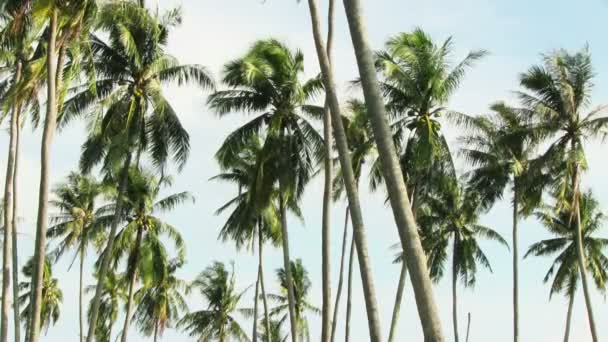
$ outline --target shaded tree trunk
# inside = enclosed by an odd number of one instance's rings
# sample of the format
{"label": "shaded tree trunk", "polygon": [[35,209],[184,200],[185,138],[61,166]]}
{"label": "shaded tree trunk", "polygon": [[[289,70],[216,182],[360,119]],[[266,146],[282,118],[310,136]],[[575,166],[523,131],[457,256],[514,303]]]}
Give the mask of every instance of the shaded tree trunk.
{"label": "shaded tree trunk", "polygon": [[84,245],[81,241],[80,254],[79,280],[79,327],[80,339],[79,337],[80,342],[83,342],[85,338],[84,335],[84,308],[83,304],[84,290],[84,283],[83,279],[84,271],[84,256],[85,254]]}
{"label": "shaded tree trunk", "polygon": [[467,324],[466,337],[465,342],[469,342],[470,331],[471,325],[471,314],[469,311],[467,319]]}
{"label": "shaded tree trunk", "polygon": [[353,268],[354,258],[356,257],[355,252],[356,245],[354,239],[353,239],[351,243],[349,260],[348,283],[347,298],[347,302],[345,330],[345,342],[349,342],[350,338],[350,325],[352,309],[352,288],[353,272]]}
{"label": "shaded tree trunk", "polygon": [[128,174],[131,162],[131,153],[129,152],[126,157],[120,177],[118,188],[118,193],[114,215],[112,225],[108,237],[105,249],[102,256],[102,261],[98,272],[98,276],[95,294],[92,301],[89,325],[86,342],[93,342],[95,333],[101,300],[101,296],[103,288],[103,283],[110,263],[111,253],[113,249],[115,237],[118,226],[122,219],[121,215],[123,206],[123,195],[126,189],[128,178]]}
{"label": "shaded tree trunk", "polygon": [[159,325],[158,327],[158,322],[159,321],[155,322],[154,333],[154,342],[157,342],[158,340],[158,331]]}
{"label": "shaded tree trunk", "polygon": [[266,342],[271,342],[270,325],[270,321],[268,304],[267,299],[264,282],[263,261],[263,234],[261,222],[258,226],[258,238],[259,274],[260,286],[263,304],[264,308],[266,336]]}
{"label": "shaded tree trunk", "polygon": [[286,204],[282,192],[279,196],[279,203],[281,218],[282,234],[283,260],[286,277],[286,282],[288,293],[288,303],[291,337],[292,342],[297,342],[297,320],[295,310],[295,300],[290,263],[290,254],[287,221],[287,215]]}
{"label": "shaded tree trunk", "polygon": [[394,306],[392,317],[390,330],[388,342],[393,342],[395,338],[396,331],[401,305],[405,287],[407,275],[407,265],[403,259],[400,273],[399,280]]}
{"label": "shaded tree trunk", "polygon": [[519,342],[519,306],[518,267],[519,262],[518,243],[518,199],[518,195],[516,191],[514,192],[513,207],[513,230],[512,234],[513,254],[513,330],[514,342]]}
{"label": "shaded tree trunk", "polygon": [[127,304],[126,309],[126,313],[124,325],[122,333],[121,342],[126,342],[130,325],[131,317],[133,313],[134,298],[135,290],[137,279],[138,267],[140,255],[140,247],[142,239],[143,233],[143,229],[138,227],[137,234],[133,254],[129,261],[133,267],[129,275],[129,291]]}
{"label": "shaded tree trunk", "polygon": [[375,342],[382,341],[378,308],[372,274],[372,269],[367,250],[367,239],[364,227],[356,182],[351,162],[350,154],[341,117],[341,112],[336,90],[334,77],[323,39],[316,0],[308,0],[311,17],[312,28],[317,54],[321,68],[327,97],[329,101],[333,130],[348,199],[353,227],[353,233],[356,244],[361,275],[369,327],[370,341]]}
{"label": "shaded tree trunk", "polygon": [[339,308],[339,304],[343,286],[344,270],[346,253],[348,232],[349,209],[347,205],[345,212],[345,218],[344,227],[342,248],[341,253],[341,258],[339,275],[339,279],[334,307],[333,317],[331,331],[331,341],[333,342],[335,339],[336,330],[338,318]]}
{"label": "shaded tree trunk", "polygon": [[459,342],[458,315],[457,287],[458,275],[457,260],[457,248],[458,240],[456,236],[454,236],[454,247],[452,261],[452,313],[453,324],[454,336],[454,341]]}
{"label": "shaded tree trunk", "polygon": [[19,282],[18,239],[17,241],[18,226],[18,177],[20,157],[20,148],[21,128],[20,123],[21,111],[19,109],[17,119],[16,141],[15,152],[15,159],[13,171],[13,197],[12,236],[12,264],[13,288],[13,300],[14,332],[14,336],[15,342],[21,342],[21,324],[19,299],[19,290],[18,286]]}
{"label": "shaded tree trunk", "polygon": [[257,334],[258,314],[258,309],[260,280],[260,276],[259,267],[258,269],[258,276],[256,282],[254,301],[254,314],[253,319],[252,338],[252,342],[257,342],[258,332]]}
{"label": "shaded tree trunk", "polygon": [[567,311],[566,328],[565,326],[564,342],[569,342],[570,333],[571,327],[571,322],[573,309],[574,299],[574,293],[570,294],[569,295],[569,302]]}

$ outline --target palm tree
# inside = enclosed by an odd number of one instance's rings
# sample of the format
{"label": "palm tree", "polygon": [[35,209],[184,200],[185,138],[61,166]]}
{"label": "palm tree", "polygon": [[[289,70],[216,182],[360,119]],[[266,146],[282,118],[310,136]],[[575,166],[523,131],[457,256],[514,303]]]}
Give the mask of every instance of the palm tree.
{"label": "palm tree", "polygon": [[[107,172],[113,172],[116,165],[122,164],[116,184],[119,196],[105,251],[113,251],[114,237],[122,218],[123,207],[122,196],[127,186],[128,173],[134,154],[137,164],[144,151],[148,153],[153,163],[163,172],[169,157],[176,161],[182,168],[189,154],[189,137],[171,104],[164,96],[163,86],[172,83],[183,84],[194,83],[205,88],[213,88],[213,80],[201,65],[182,65],[165,51],[171,26],[179,22],[179,12],[173,11],[158,20],[136,4],[126,1],[118,1],[105,4],[99,14],[99,29],[106,33],[107,40],[93,36],[90,43],[93,54],[92,68],[97,78],[93,82],[95,91],[91,91],[91,83],[76,88],[76,93],[64,104],[62,116],[66,122],[83,113],[92,113],[92,132],[82,148],[81,168],[85,171],[89,170],[96,164],[102,162]],[[105,252],[99,270],[99,285],[94,298],[87,342],[93,342],[103,281],[110,262],[110,254]]]}
{"label": "palm tree", "polygon": [[192,282],[191,287],[200,291],[207,304],[207,308],[186,314],[178,323],[178,327],[188,332],[190,337],[195,337],[202,341],[211,341],[226,342],[230,339],[234,339],[237,341],[250,341],[244,331],[233,316],[237,309],[238,304],[244,292],[236,293],[235,284],[234,271],[228,271],[223,263],[215,262],[207,268]]}
{"label": "palm tree", "polygon": [[75,249],[76,252],[73,259],[79,259],[79,323],[80,341],[84,342],[84,313],[83,308],[84,286],[83,278],[84,274],[84,261],[88,247],[104,233],[103,229],[108,225],[111,218],[111,206],[97,207],[99,199],[106,192],[107,188],[90,176],[85,176],[72,172],[67,178],[66,182],[58,186],[54,191],[56,199],[51,201],[53,205],[59,211],[51,220],[52,225],[47,232],[47,237],[51,239],[59,239],[57,245],[51,255],[56,262],[68,249]]}
{"label": "palm tree", "polygon": [[151,275],[157,280],[152,284],[144,287],[137,291],[136,295],[137,309],[134,316],[141,332],[146,336],[154,335],[154,342],[157,342],[167,327],[172,327],[177,321],[181,313],[187,311],[188,307],[183,294],[188,285],[182,280],[176,277],[175,273],[181,266],[182,260],[170,260],[165,266],[165,270],[159,274]]}
{"label": "palm tree", "polygon": [[[310,341],[310,334],[308,320],[305,313],[312,313],[317,315],[321,314],[321,310],[310,303],[308,297],[311,285],[311,281],[308,277],[308,273],[302,263],[301,258],[290,262],[291,272],[294,288],[296,314],[296,318],[298,322],[298,340],[307,342]],[[277,269],[277,277],[281,287],[282,294],[278,294],[269,295],[269,298],[279,304],[271,310],[271,317],[278,316],[278,320],[281,324],[287,320],[288,312],[288,297],[286,296],[287,288],[287,274],[283,268]]]}
{"label": "palm tree", "polygon": [[438,281],[442,278],[446,261],[448,257],[448,245],[452,244],[452,267],[453,325],[455,342],[459,342],[458,317],[457,284],[459,277],[465,287],[471,287],[475,285],[476,281],[477,266],[480,265],[492,272],[489,261],[478,242],[481,238],[495,241],[508,247],[507,242],[495,231],[479,223],[480,216],[486,210],[481,204],[479,193],[469,190],[464,190],[455,182],[451,182],[442,192],[427,196],[423,205],[418,211],[418,219],[421,229],[422,242],[427,252],[428,262],[431,277],[434,281]]}
{"label": "palm tree", "polygon": [[[556,176],[555,188],[559,198],[559,203],[564,205],[568,203],[573,207],[572,218],[574,223],[580,219],[577,207],[581,177],[587,166],[585,158],[584,141],[602,135],[608,122],[608,118],[602,115],[606,107],[600,107],[586,114],[582,112],[589,106],[593,75],[590,52],[586,48],[572,55],[564,50],[559,50],[543,57],[543,65],[534,66],[521,75],[520,82],[525,91],[519,93],[522,104],[540,121],[539,130],[552,141],[541,159],[549,165],[549,173]],[[598,337],[586,275],[584,248],[582,242],[581,230],[579,226],[576,230],[579,236],[577,240],[578,260],[591,334],[594,342],[598,342]],[[569,194],[572,198],[565,198]]]}
{"label": "palm tree", "polygon": [[[556,198],[555,206],[546,210],[538,210],[535,215],[543,225],[554,237],[537,242],[530,246],[525,256],[556,256],[544,278],[544,283],[551,281],[550,296],[563,291],[569,301],[564,342],[569,341],[570,326],[574,296],[580,280],[580,276],[577,252],[578,248],[577,243],[578,236],[575,223],[571,220],[572,214],[572,206],[565,208],[559,203],[560,199]],[[608,276],[608,257],[603,253],[608,244],[608,239],[596,237],[594,236],[606,221],[605,215],[600,211],[599,204],[595,199],[590,191],[581,195],[579,202],[580,218],[580,224],[586,261],[586,267],[597,287],[604,294],[606,290],[606,280]]]}
{"label": "palm tree", "polygon": [[[95,333],[95,340],[106,342],[115,341],[112,338],[113,327],[117,320],[120,308],[122,302],[126,302],[128,297],[127,284],[127,280],[124,274],[118,274],[110,270],[104,279],[99,309],[98,322]],[[87,293],[95,292],[97,285],[91,285],[86,288]],[[90,322],[91,312],[93,301],[91,300],[87,314]]]}
{"label": "palm tree", "polygon": [[284,342],[288,340],[288,336],[282,336],[282,327],[281,322],[276,320],[272,320],[267,324],[263,322],[264,329],[268,329],[265,327],[269,327],[268,330],[263,330],[263,333],[261,335],[261,340],[265,341],[276,342]]}
{"label": "palm tree", "polygon": [[[313,165],[321,158],[323,150],[323,139],[303,114],[314,114],[319,112],[309,113],[314,107],[306,103],[319,91],[322,82],[316,78],[304,82],[300,80],[303,69],[304,55],[299,51],[294,52],[280,42],[272,39],[256,42],[244,56],[225,65],[223,82],[231,89],[216,92],[209,97],[209,103],[214,110],[221,115],[237,111],[262,113],[230,134],[223,143],[222,151],[239,151],[250,136],[265,132],[262,182],[259,186],[267,191],[263,202],[271,201],[270,191],[276,182],[279,188],[278,205],[281,217],[284,264],[287,270],[290,258],[287,222],[287,209],[296,207],[308,182],[313,174]],[[292,338],[295,342],[296,326],[294,300],[290,300],[290,317]],[[287,271],[287,287],[291,288],[291,277]],[[289,298],[293,298],[293,291],[289,290]]]}
{"label": "palm tree", "polygon": [[125,320],[121,340],[126,341],[135,302],[135,287],[138,279],[143,279],[146,287],[154,279],[147,275],[165,272],[163,268],[166,251],[164,245],[167,240],[173,243],[178,255],[178,260],[185,261],[185,244],[178,229],[160,218],[157,214],[170,211],[189,200],[193,202],[193,197],[187,192],[175,193],[159,199],[159,193],[164,182],[170,182],[166,179],[158,181],[154,176],[142,170],[133,168],[129,173],[128,183],[125,193],[124,205],[125,209],[126,223],[117,233],[112,258],[116,269],[120,260],[126,259],[127,267],[128,295]]}
{"label": "palm tree", "polygon": [[[41,325],[40,329],[47,331],[50,326],[56,324],[60,316],[60,306],[63,300],[63,294],[59,286],[57,278],[53,278],[51,263],[48,258],[45,259],[44,278],[42,296]],[[30,258],[22,270],[23,275],[30,281],[20,282],[19,287],[21,293],[19,300],[22,308],[21,315],[21,319],[28,325],[31,318],[32,302],[31,303],[33,283],[32,278],[34,267],[34,259]]]}
{"label": "palm tree", "polygon": [[520,110],[510,107],[503,103],[497,103],[491,106],[493,113],[485,116],[469,117],[461,117],[462,122],[474,131],[470,134],[461,138],[461,142],[465,147],[461,149],[461,153],[474,168],[469,175],[469,186],[481,194],[483,206],[490,208],[497,200],[501,199],[506,188],[510,187],[512,193],[513,215],[512,251],[513,255],[513,314],[514,342],[519,341],[519,308],[518,265],[519,261],[518,246],[518,225],[520,212],[527,216],[536,207],[541,199],[543,188],[546,178],[539,173],[541,169],[535,165],[534,154],[539,141],[531,121],[522,114]]}

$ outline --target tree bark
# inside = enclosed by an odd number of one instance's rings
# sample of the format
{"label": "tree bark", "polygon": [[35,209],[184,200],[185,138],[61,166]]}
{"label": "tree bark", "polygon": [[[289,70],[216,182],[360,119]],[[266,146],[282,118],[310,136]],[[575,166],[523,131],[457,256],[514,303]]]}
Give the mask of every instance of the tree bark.
{"label": "tree bark", "polygon": [[452,264],[452,316],[453,321],[454,341],[459,342],[458,317],[458,312],[457,289],[458,274],[457,267],[457,248],[458,240],[455,234],[454,238]]}
{"label": "tree bark", "polygon": [[143,229],[138,227],[137,233],[136,240],[135,244],[132,258],[130,258],[130,262],[132,262],[133,268],[129,276],[129,291],[127,304],[126,309],[126,313],[124,325],[122,333],[121,342],[127,342],[128,331],[130,327],[130,323],[133,309],[135,289],[137,278],[138,268],[140,253],[140,247],[142,239],[143,233]]}
{"label": "tree bark", "polygon": [[83,278],[84,272],[84,261],[85,249],[84,251],[85,245],[81,240],[80,253],[80,257],[79,280],[79,325],[80,339],[79,337],[80,342],[84,342],[85,337],[84,336],[84,311],[83,307],[84,287],[84,282]]}
{"label": "tree bark", "polygon": [[352,290],[353,270],[353,266],[355,255],[355,249],[356,247],[354,239],[352,239],[350,251],[349,262],[348,280],[347,301],[346,317],[345,330],[345,342],[349,342],[350,338],[350,322],[352,310]]}
{"label": "tree bark", "polygon": [[[12,226],[14,222],[13,218],[16,214],[13,212],[14,168],[16,157],[18,122],[20,107],[19,103],[15,103],[11,115],[9,136],[10,136],[4,193],[4,227],[3,246],[2,297],[2,309],[0,315],[0,341],[4,342],[8,342],[8,332],[10,309],[11,270],[13,237]],[[22,66],[20,62],[17,62],[15,75],[12,86],[16,88],[21,78]],[[12,287],[16,287],[14,283]]]}
{"label": "tree bark", "polygon": [[295,299],[291,272],[289,242],[287,222],[287,214],[286,205],[282,193],[279,196],[279,204],[281,216],[283,255],[283,260],[286,277],[286,282],[288,293],[288,301],[290,324],[292,342],[297,342],[297,320],[295,310]]}
{"label": "tree bark", "polygon": [[388,341],[393,342],[395,338],[396,330],[402,301],[406,282],[407,274],[407,265],[403,259],[399,279],[398,287],[395,300],[390,329],[389,337]]}
{"label": "tree bark", "polygon": [[399,234],[414,291],[417,307],[426,342],[440,342],[444,340],[440,320],[426,263],[426,257],[422,248],[415,221],[407,195],[408,194],[393,141],[382,96],[380,91],[374,64],[374,56],[368,39],[363,17],[361,5],[359,0],[344,0],[345,10],[358,65],[364,95],[371,121],[378,152],[382,166],[382,171]]}
{"label": "tree bark", "polygon": [[264,282],[263,261],[263,241],[264,243],[262,227],[261,222],[258,226],[258,238],[259,274],[260,286],[262,298],[264,309],[265,320],[266,336],[266,342],[271,342],[270,325],[270,321],[268,304],[266,294]]}
{"label": "tree bark", "polygon": [[339,279],[334,307],[333,317],[331,331],[331,342],[335,342],[335,337],[337,325],[339,309],[339,304],[343,286],[344,270],[346,253],[348,232],[349,209],[347,205],[345,212],[345,218],[344,227],[342,248],[341,253],[341,258],[339,275]]}
{"label": "tree bark", "polygon": [[372,274],[372,269],[367,250],[367,239],[364,227],[356,182],[351,162],[350,153],[341,119],[341,113],[332,69],[323,40],[316,0],[308,0],[310,12],[313,34],[317,53],[322,72],[327,98],[329,102],[334,136],[338,150],[339,158],[350,209],[353,228],[353,233],[356,244],[361,275],[369,327],[370,341],[375,342],[382,341],[378,308]]}
{"label": "tree bark", "polygon": [[469,311],[467,318],[467,326],[465,342],[469,342],[470,331],[471,325],[471,314]]}
{"label": "tree bark", "polygon": [[158,340],[158,322],[155,322],[154,333],[154,342],[157,342]]}
{"label": "tree bark", "polygon": [[[324,171],[324,182],[322,222],[322,324],[321,341],[326,342],[330,342],[331,328],[331,313],[332,309],[331,304],[331,221],[332,171],[332,167],[331,152],[332,148],[331,123],[331,115],[329,106],[329,102],[326,98],[323,122],[323,129],[325,150]],[[327,53],[330,64],[331,62],[333,35],[334,0],[329,0],[328,17]]]}
{"label": "tree bark", "polygon": [[572,315],[574,300],[574,293],[570,294],[569,295],[569,302],[567,311],[566,328],[565,326],[564,342],[569,342]]}
{"label": "tree bark", "polygon": [[259,270],[258,268],[258,276],[256,282],[254,301],[254,314],[253,321],[252,338],[252,342],[257,342],[257,338],[258,334],[257,332],[258,316],[258,304],[260,275]]}
{"label": "tree bark", "polygon": [[118,189],[118,193],[114,215],[112,224],[104,252],[103,251],[102,260],[98,273],[98,277],[95,294],[92,302],[89,326],[86,342],[93,342],[98,318],[101,296],[103,288],[103,284],[109,265],[117,228],[122,219],[121,215],[122,211],[123,203],[122,195],[124,194],[127,185],[129,168],[131,163],[131,153],[129,152],[126,157],[120,178]]}
{"label": "tree bark", "polygon": [[518,209],[518,197],[517,190],[514,191],[513,208],[513,230],[512,234],[513,254],[513,316],[514,342],[519,342],[519,306],[518,267],[519,262],[518,245]]}
{"label": "tree bark", "polygon": [[31,304],[31,315],[28,342],[38,342],[40,333],[42,300],[43,276],[43,271],[46,255],[46,236],[48,223],[49,187],[51,167],[50,165],[51,149],[56,126],[58,106],[57,97],[59,87],[57,81],[62,65],[62,53],[57,54],[56,45],[58,26],[58,10],[54,8],[51,12],[51,17],[49,27],[47,54],[47,109],[43,132],[41,147],[41,165],[37,222],[34,258],[33,287],[33,292]]}
{"label": "tree bark", "polygon": [[13,171],[13,197],[12,236],[12,265],[13,289],[13,305],[14,327],[15,330],[14,335],[15,342],[21,342],[21,324],[19,299],[19,290],[18,286],[19,282],[18,239],[17,241],[18,224],[18,177],[20,157],[20,148],[21,128],[20,123],[21,111],[19,109],[17,119],[16,141],[15,152],[15,159]]}

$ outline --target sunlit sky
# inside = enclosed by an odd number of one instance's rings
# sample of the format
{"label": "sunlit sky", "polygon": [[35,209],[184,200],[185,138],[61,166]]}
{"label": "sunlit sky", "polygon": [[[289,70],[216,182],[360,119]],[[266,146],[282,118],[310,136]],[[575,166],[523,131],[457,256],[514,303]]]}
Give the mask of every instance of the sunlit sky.
{"label": "sunlit sky", "polygon": [[[448,108],[473,114],[485,112],[490,104],[498,100],[515,101],[512,91],[518,89],[518,75],[540,60],[540,54],[558,48],[577,50],[588,44],[592,53],[596,73],[593,104],[608,103],[608,45],[605,38],[608,0],[535,0],[487,1],[483,0],[441,1],[363,0],[372,45],[378,49],[390,35],[420,27],[438,41],[453,35],[455,43],[454,61],[459,61],[469,50],[486,49],[491,53],[471,70],[449,104]],[[212,156],[224,137],[246,119],[246,115],[236,113],[221,120],[206,107],[206,93],[198,89],[169,87],[167,93],[191,135],[192,152],[188,164],[175,180],[172,192],[188,190],[196,196],[196,203],[183,205],[164,218],[179,228],[187,243],[188,261],[179,274],[190,281],[214,260],[234,262],[238,289],[245,289],[256,281],[257,259],[250,251],[236,251],[232,244],[217,242],[216,237],[224,218],[213,213],[237,191],[232,185],[207,181],[219,171]],[[294,0],[161,0],[161,10],[181,5],[184,16],[182,25],[172,31],[168,51],[184,63],[197,63],[207,66],[218,80],[223,63],[239,56],[257,39],[278,38],[293,48],[303,49],[306,60],[306,75],[318,74],[306,2],[299,4]],[[480,271],[475,289],[459,288],[461,336],[465,334],[467,312],[472,314],[470,341],[512,341],[511,304],[511,255],[507,249],[492,243],[482,243],[495,272]],[[385,206],[383,193],[371,193],[364,189],[361,198],[384,334],[387,338],[399,268],[391,263],[394,251],[389,248],[398,240],[391,210]],[[567,301],[558,295],[549,300],[549,288],[542,281],[551,260],[530,258],[521,261],[521,341],[555,341],[563,338]],[[289,218],[292,258],[302,258],[313,284],[310,301],[321,307],[321,207],[322,177],[317,177],[308,188],[302,204],[305,221]],[[19,216],[23,218],[19,243],[22,265],[32,253],[37,202],[40,133],[27,126],[24,132],[19,182],[21,190]],[[69,269],[71,258],[67,257],[54,268],[64,294],[60,320],[41,340],[51,342],[72,341],[78,338],[78,267]],[[55,184],[76,168],[85,130],[84,123],[76,123],[57,134],[53,149],[51,180]],[[337,2],[335,67],[343,101],[358,94],[349,90],[347,83],[358,76],[341,0]],[[603,206],[608,208],[606,165],[600,141],[587,144],[590,170],[583,177],[584,187],[591,187]],[[411,291],[408,283],[396,340],[422,341],[422,334]],[[332,213],[332,275],[335,295],[345,204],[335,203]],[[359,274],[355,272],[353,327],[353,341],[369,341]],[[446,277],[434,288],[447,341],[452,339],[450,278]],[[511,211],[508,196],[482,219],[510,241]],[[578,293],[575,303],[571,341],[590,341],[582,294]],[[279,291],[274,270],[282,265],[280,250],[267,247],[266,252],[266,283],[270,293]],[[528,219],[521,224],[521,255],[531,243],[549,236],[536,221]],[[594,307],[600,335],[608,339],[608,308],[604,298],[593,289]],[[192,339],[169,328],[162,338],[166,341],[188,341]],[[310,315],[312,341],[317,341],[320,333],[320,318]],[[7,132],[4,125],[0,137],[0,160],[6,160]],[[190,296],[190,309],[200,309],[204,304],[198,296]],[[240,303],[240,307],[252,307],[252,288]],[[345,307],[341,306],[338,339],[342,339]],[[133,328],[129,341],[147,341]],[[445,128],[452,142],[460,133],[452,127]],[[236,314],[250,335],[251,322]],[[121,315],[114,331],[120,330],[124,319]],[[91,253],[86,264],[89,271],[94,260]],[[87,273],[86,284],[93,284],[93,278]]]}

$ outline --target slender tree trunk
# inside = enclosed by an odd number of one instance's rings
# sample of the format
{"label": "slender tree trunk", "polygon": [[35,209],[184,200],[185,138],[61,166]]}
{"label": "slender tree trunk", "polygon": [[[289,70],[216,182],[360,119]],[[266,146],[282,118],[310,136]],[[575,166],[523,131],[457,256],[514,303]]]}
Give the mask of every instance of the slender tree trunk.
{"label": "slender tree trunk", "polygon": [[297,322],[295,310],[295,300],[291,270],[290,263],[290,257],[289,242],[287,222],[287,215],[286,204],[282,194],[279,197],[279,203],[281,215],[282,236],[283,250],[283,262],[286,275],[286,279],[288,294],[288,300],[290,324],[292,342],[297,342]]}
{"label": "slender tree trunk", "polygon": [[374,64],[374,57],[367,35],[360,0],[344,0],[345,8],[362,83],[363,92],[370,117],[382,167],[382,171],[399,234],[414,291],[417,307],[426,342],[440,342],[444,340],[440,320],[426,263],[426,257],[423,251],[415,220],[407,196],[408,192],[406,187],[389,126],[382,96],[380,91]]}
{"label": "slender tree trunk", "polygon": [[17,119],[16,141],[15,152],[15,159],[13,171],[13,196],[12,235],[12,264],[13,288],[13,305],[14,327],[15,330],[14,335],[15,342],[21,342],[21,326],[19,298],[19,290],[18,286],[19,282],[18,242],[17,238],[18,226],[18,177],[20,157],[20,148],[21,128],[20,123],[21,111],[19,109]]}
{"label": "slender tree trunk", "polygon": [[403,259],[399,279],[399,280],[394,306],[392,317],[390,330],[388,342],[393,342],[395,338],[396,330],[403,296],[406,282],[407,274],[407,263]]}
{"label": "slender tree trunk", "polygon": [[367,250],[367,239],[364,227],[357,186],[351,162],[350,154],[341,117],[340,105],[337,96],[333,72],[327,53],[321,32],[321,28],[316,0],[308,0],[311,17],[312,29],[317,53],[322,72],[327,97],[329,101],[333,130],[338,152],[350,209],[353,228],[353,233],[356,244],[366,306],[370,337],[371,342],[382,342],[380,323],[374,283],[372,277],[372,269]]}
{"label": "slender tree trunk", "polygon": [[258,226],[258,238],[259,274],[260,286],[262,298],[264,309],[265,320],[266,338],[266,342],[271,342],[270,325],[270,321],[268,304],[267,299],[264,282],[263,261],[263,241],[264,243],[261,221]]}
{"label": "slender tree trunk", "polygon": [[[10,130],[9,134],[10,138],[5,182],[4,197],[4,228],[3,245],[2,300],[2,308],[0,316],[0,340],[3,342],[8,342],[8,331],[10,311],[10,305],[11,269],[12,256],[11,251],[13,243],[13,218],[17,215],[13,212],[14,172],[14,167],[16,158],[17,138],[17,132],[19,128],[19,116],[20,106],[17,102],[13,107],[10,123]],[[16,71],[12,87],[16,87],[21,78],[22,66],[19,61],[16,66]],[[17,287],[14,283],[12,287]]]}
{"label": "slender tree trunk", "polygon": [[47,109],[42,139],[41,150],[41,165],[38,208],[36,237],[35,244],[35,254],[33,286],[33,292],[31,304],[31,315],[29,333],[30,335],[29,342],[38,342],[39,338],[41,322],[42,293],[43,281],[43,271],[46,255],[46,237],[48,221],[48,198],[51,167],[50,165],[51,149],[56,126],[57,114],[58,109],[57,96],[59,87],[57,80],[59,72],[58,67],[62,66],[62,58],[58,56],[56,49],[56,42],[58,27],[58,10],[54,8],[51,12],[51,17],[49,27],[47,54]]}
{"label": "slender tree trunk", "polygon": [[345,330],[345,342],[349,342],[350,338],[350,325],[352,309],[352,290],[353,270],[354,258],[356,257],[355,252],[356,245],[354,239],[352,239],[350,250],[349,262],[348,279],[347,302]]}
{"label": "slender tree trunk", "polygon": [[[518,246],[518,209],[518,197],[517,190],[514,191],[513,208],[513,230],[512,234],[513,254],[513,316],[514,342],[519,342],[519,307],[518,268],[519,261]],[[516,188],[516,184],[514,187]]]}
{"label": "slender tree trunk", "polygon": [[595,322],[587,276],[587,269],[583,242],[581,222],[580,219],[580,210],[579,199],[580,195],[579,186],[580,182],[579,175],[579,166],[577,165],[574,170],[572,187],[573,191],[573,210],[576,235],[576,242],[578,266],[581,277],[587,312],[588,320],[593,342],[597,342],[599,341]]}
{"label": "slender tree trunk", "polygon": [[154,333],[154,342],[157,342],[158,340],[158,322],[155,322]]}
{"label": "slender tree trunk", "polygon": [[566,328],[565,326],[564,342],[569,342],[570,333],[572,316],[574,300],[574,293],[573,293],[569,295],[569,302],[567,311]]}
{"label": "slender tree trunk", "polygon": [[95,294],[92,302],[89,326],[86,342],[93,342],[95,333],[101,300],[101,296],[103,288],[103,283],[105,279],[109,265],[117,228],[122,219],[121,214],[122,213],[123,201],[122,196],[125,191],[127,185],[129,168],[131,163],[131,153],[129,152],[126,157],[120,178],[118,189],[118,193],[113,221],[106,246],[102,256],[102,261],[98,273],[98,277]]}
{"label": "slender tree trunk", "polygon": [[335,341],[335,337],[337,325],[339,309],[339,304],[343,286],[344,271],[345,265],[346,251],[348,240],[348,230],[349,210],[348,205],[345,211],[345,218],[344,227],[342,248],[341,253],[341,258],[339,275],[339,279],[334,307],[333,317],[331,331],[331,342]]}
{"label": "slender tree trunk", "polygon": [[133,268],[130,273],[129,278],[129,291],[127,304],[126,309],[126,313],[124,325],[122,333],[121,342],[126,342],[130,326],[131,318],[133,311],[135,288],[137,280],[138,267],[140,255],[140,249],[143,233],[143,228],[138,228],[133,254],[129,261],[132,262]]}
{"label": "slender tree trunk", "polygon": [[457,289],[458,274],[457,263],[457,258],[458,240],[456,236],[454,237],[452,264],[452,313],[454,336],[454,341],[459,342],[458,323],[458,312]]}
{"label": "slender tree trunk", "polygon": [[254,301],[254,314],[253,319],[252,338],[252,342],[257,342],[258,332],[257,333],[258,317],[258,309],[260,280],[260,276],[259,267],[258,269],[258,276],[256,282]]}
{"label": "slender tree trunk", "polygon": [[84,282],[83,278],[84,272],[85,247],[85,245],[81,241],[80,254],[80,258],[79,281],[79,322],[80,342],[84,342],[85,337],[84,334],[85,333],[84,328],[84,308],[83,304],[84,292]]}
{"label": "slender tree trunk", "polygon": [[470,331],[471,323],[471,314],[469,311],[467,319],[467,324],[466,337],[465,342],[469,342]]}

